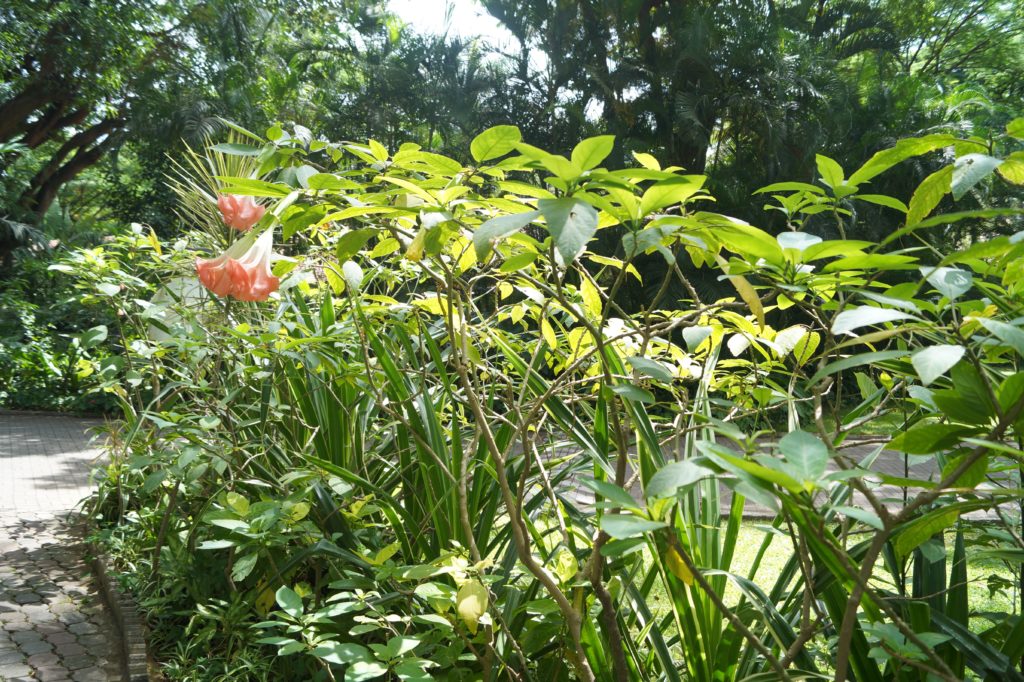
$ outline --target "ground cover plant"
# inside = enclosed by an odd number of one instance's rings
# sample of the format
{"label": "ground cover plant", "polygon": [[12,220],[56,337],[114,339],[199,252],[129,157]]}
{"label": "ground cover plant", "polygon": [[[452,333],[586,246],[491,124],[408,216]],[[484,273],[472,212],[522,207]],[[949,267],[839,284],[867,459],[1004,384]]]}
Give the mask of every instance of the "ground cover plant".
{"label": "ground cover plant", "polygon": [[[602,168],[615,143],[609,135],[585,139],[564,156],[526,144],[515,126],[492,127],[473,139],[466,163],[408,144],[336,143],[275,126],[262,137],[243,130],[177,160],[169,185],[193,230],[169,245],[142,226],[103,248],[104,269],[72,257],[63,263],[89,300],[121,312],[111,334],[125,350],[121,374],[102,385],[124,409],[91,513],[150,617],[168,676],[175,679],[498,680],[901,680],[1020,679],[1024,642],[1020,489],[1024,404],[1021,209],[1015,205],[932,215],[940,201],[992,182],[1011,191],[1024,180],[1024,120],[988,142],[939,134],[903,140],[852,170],[820,155],[816,183],[782,182],[761,189],[752,200],[783,216],[787,229],[777,236],[716,211],[705,178],[638,152],[627,169]],[[875,179],[901,162],[926,156],[945,160],[908,198],[871,193]],[[981,613],[968,599],[972,561],[998,565],[988,580],[1011,604]],[[891,210],[904,226],[879,242],[860,239],[864,204]],[[971,220],[978,238],[941,251],[928,235]],[[756,535],[742,521],[748,503],[768,515]],[[641,303],[627,308],[618,293],[639,286]],[[903,474],[878,466],[895,456]]]}

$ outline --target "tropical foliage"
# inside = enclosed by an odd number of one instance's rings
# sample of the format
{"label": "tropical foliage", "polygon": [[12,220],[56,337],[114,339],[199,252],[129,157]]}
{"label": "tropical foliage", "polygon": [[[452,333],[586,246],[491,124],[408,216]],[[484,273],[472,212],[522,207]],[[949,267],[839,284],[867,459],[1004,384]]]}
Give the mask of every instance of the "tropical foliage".
{"label": "tropical foliage", "polygon": [[[215,189],[223,205],[192,216],[201,229],[168,246],[143,227],[103,250],[106,262],[135,262],[133,271],[76,267],[81,289],[126,312],[124,376],[103,384],[122,404],[125,418],[93,512],[151,613],[171,676],[325,679],[857,679],[1015,679],[1023,655],[1019,609],[981,613],[968,608],[968,555],[1007,561],[1004,584],[1019,589],[1021,374],[1020,243],[1020,210],[1011,206],[934,215],[945,194],[960,198],[984,185],[1019,184],[1020,120],[988,147],[943,134],[904,140],[852,169],[819,155],[815,183],[785,182],[762,188],[789,228],[778,236],[716,211],[704,178],[641,153],[623,170],[603,168],[616,143],[610,135],[585,139],[563,157],[525,143],[514,126],[493,127],[472,139],[469,164],[418,147],[329,142],[274,126],[266,139],[245,132],[186,161],[174,185],[179,197]],[[941,152],[955,155],[907,198],[876,195],[868,187],[899,164]],[[635,266],[648,253],[668,266],[641,309],[625,311],[615,296],[627,281],[650,277]],[[745,505],[757,505],[772,519],[750,566],[735,565]],[[861,239],[860,204],[883,206],[904,225],[880,243]],[[945,254],[929,246],[927,234],[973,220],[979,239]],[[710,272],[729,283],[730,295],[708,300],[691,281],[692,272]],[[867,441],[855,437],[868,422],[896,418],[900,432]],[[768,580],[761,566],[769,552],[786,556],[782,570]],[[231,227],[248,196],[265,209]],[[902,452],[905,476],[875,465]],[[268,273],[270,238],[281,253]],[[222,262],[227,284],[207,273]]]}

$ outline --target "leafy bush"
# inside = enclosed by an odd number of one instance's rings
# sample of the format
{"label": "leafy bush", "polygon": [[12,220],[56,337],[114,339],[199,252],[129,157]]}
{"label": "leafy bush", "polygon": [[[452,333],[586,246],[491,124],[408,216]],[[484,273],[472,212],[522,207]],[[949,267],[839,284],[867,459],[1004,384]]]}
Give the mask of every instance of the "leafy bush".
{"label": "leafy bush", "polygon": [[[189,205],[201,229],[170,247],[150,241],[146,271],[165,281],[155,296],[138,272],[78,262],[81,289],[126,313],[124,383],[110,382],[126,413],[95,509],[105,539],[122,559],[126,580],[143,595],[162,641],[183,647],[166,670],[182,679],[223,679],[254,668],[253,676],[292,679],[735,680],[817,678],[876,680],[1018,678],[1024,622],[1018,612],[971,614],[967,599],[968,515],[984,511],[998,522],[971,536],[972,556],[997,557],[1018,569],[1022,556],[1018,491],[1024,404],[1020,210],[1011,207],[929,216],[946,193],[958,197],[979,181],[1021,183],[1020,120],[999,143],[1008,155],[942,134],[902,141],[851,173],[819,156],[820,184],[780,183],[764,189],[791,229],[777,236],[713,211],[703,178],[638,153],[633,169],[604,170],[612,137],[584,139],[567,158],[524,144],[513,126],[493,127],[473,140],[470,165],[407,144],[399,149],[291,137],[280,128],[209,149],[209,163],[190,164],[175,182],[180,196],[206,188],[263,201],[243,235],[226,227],[194,197]],[[906,158],[952,148],[957,161],[928,177],[908,201],[868,193],[869,181]],[[751,566],[741,574],[734,565],[745,502],[758,503],[774,516]],[[966,220],[979,221],[987,237],[947,255],[916,246],[920,233]],[[863,201],[903,214],[905,227],[879,243],[858,240],[857,208]],[[635,265],[652,253],[668,266],[639,310],[624,309],[616,297],[628,280],[650,275]],[[866,457],[849,448],[864,423],[897,418],[900,432],[872,440]],[[710,272],[732,286],[732,296],[706,301],[693,283],[694,272]],[[264,273],[266,230],[278,230],[289,254]],[[885,449],[905,454],[908,474],[894,477],[873,465]],[[786,554],[782,572],[768,585],[760,569],[768,551]],[[198,641],[207,654],[192,669],[182,663]],[[936,463],[935,475],[916,476],[910,459]],[[190,279],[193,267],[216,296]],[[243,176],[217,174],[233,163]]]}

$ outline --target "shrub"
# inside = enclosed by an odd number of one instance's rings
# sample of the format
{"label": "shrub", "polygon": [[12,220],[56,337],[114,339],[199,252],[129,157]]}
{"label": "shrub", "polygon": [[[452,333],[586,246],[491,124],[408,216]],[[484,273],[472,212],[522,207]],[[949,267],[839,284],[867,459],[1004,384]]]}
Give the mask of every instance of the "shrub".
{"label": "shrub", "polygon": [[[276,674],[302,679],[787,679],[826,676],[870,680],[1016,677],[1024,622],[1017,613],[972,614],[967,601],[967,542],[1016,566],[1022,556],[1018,496],[1024,381],[1019,279],[1024,253],[1018,242],[1019,208],[1002,208],[929,216],[946,192],[958,197],[997,168],[1005,180],[1020,182],[1020,151],[1001,159],[984,155],[975,143],[940,135],[902,141],[850,174],[819,156],[820,183],[785,182],[764,189],[791,228],[778,236],[712,211],[704,179],[638,154],[633,169],[601,169],[615,142],[609,136],[583,140],[567,158],[523,144],[515,127],[500,126],[475,138],[470,165],[407,144],[399,148],[292,138],[280,130],[211,148],[209,168],[247,168],[245,176],[214,175],[196,163],[176,180],[179,196],[213,185],[219,194],[257,197],[267,209],[247,234],[219,225],[216,211],[193,210],[203,229],[168,249],[152,243],[153,273],[165,269],[163,292],[149,299],[146,280],[127,273],[115,290],[87,278],[135,328],[119,386],[126,418],[95,510],[108,541],[122,547],[129,575],[170,630],[182,626],[218,651],[216,675],[224,676],[275,649]],[[924,181],[908,202],[866,193],[870,180],[901,160],[951,147],[960,158]],[[915,246],[918,234],[963,220],[981,220],[990,237],[943,254]],[[734,565],[745,501],[760,504],[775,517],[745,574]],[[905,227],[879,244],[856,240],[858,203],[871,202],[906,215]],[[935,480],[887,474],[873,465],[886,449],[936,463]],[[866,423],[897,416],[901,427],[863,458],[848,440]],[[693,281],[710,273],[728,282],[735,294],[706,301]],[[264,273],[265,231],[279,229],[288,253]],[[616,295],[633,278],[651,293],[638,309],[624,309]],[[787,559],[775,580],[766,581],[761,562],[782,545]],[[969,536],[967,514],[993,514],[1000,525]],[[185,282],[197,254],[207,293]],[[664,261],[660,281],[636,265],[650,256]],[[907,490],[903,500],[889,500],[886,485]],[[238,266],[214,258],[227,245]]]}

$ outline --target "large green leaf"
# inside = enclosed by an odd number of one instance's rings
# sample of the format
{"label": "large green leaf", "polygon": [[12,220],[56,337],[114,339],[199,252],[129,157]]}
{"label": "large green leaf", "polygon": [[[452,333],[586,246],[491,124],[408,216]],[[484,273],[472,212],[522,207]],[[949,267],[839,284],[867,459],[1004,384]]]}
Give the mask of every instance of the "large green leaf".
{"label": "large green leaf", "polygon": [[923,349],[914,353],[911,357],[911,361],[921,380],[923,385],[927,386],[951,369],[964,355],[966,350],[963,346],[950,344],[942,344]]}
{"label": "large green leaf", "polygon": [[781,439],[778,446],[780,452],[791,466],[786,469],[806,484],[815,484],[824,476],[829,458],[829,452],[827,446],[816,436],[801,430],[791,432]]}
{"label": "large green leaf", "polygon": [[704,182],[704,176],[679,176],[656,183],[647,189],[642,196],[639,209],[641,217],[645,216],[654,211],[674,205],[683,203],[700,190]]}
{"label": "large green leaf", "polygon": [[927,276],[927,281],[944,296],[952,301],[958,298],[969,290],[973,284],[973,276],[969,271],[956,268],[947,267],[929,268],[921,267],[921,273]]}
{"label": "large green leaf", "polygon": [[615,514],[605,514],[600,521],[600,527],[610,536],[617,539],[625,539],[638,536],[651,531],[666,527],[666,523],[644,519],[633,515]]}
{"label": "large green leaf", "polygon": [[858,185],[867,181],[904,160],[944,147],[950,146],[957,142],[957,138],[948,134],[935,134],[922,137],[900,140],[893,148],[877,152],[859,169],[852,174],[848,180],[850,185]]}
{"label": "large green leaf", "polygon": [[555,247],[563,263],[571,263],[585,250],[587,244],[596,232],[598,221],[598,212],[588,203],[576,198],[543,199],[538,202],[539,211],[544,215],[548,229],[554,239]]}
{"label": "large green leaf", "polygon": [[1024,357],[1024,331],[1018,327],[1001,321],[985,318],[975,318],[984,328],[995,336],[1001,341],[1015,350],[1020,356]]}
{"label": "large green leaf", "polygon": [[935,535],[952,526],[960,516],[960,509],[956,507],[944,507],[929,512],[903,526],[896,534],[893,541],[895,552],[902,557],[906,557],[914,549]]}
{"label": "large green leaf", "polygon": [[955,163],[951,183],[951,189],[954,200],[959,200],[974,186],[983,179],[988,176],[1002,164],[1002,160],[984,154],[972,153],[958,158]]}
{"label": "large green leaf", "polygon": [[605,135],[585,139],[575,146],[571,155],[571,163],[584,171],[594,168],[600,164],[612,151],[615,137],[611,135]]}
{"label": "large green leaf", "polygon": [[907,226],[915,225],[923,220],[939,203],[942,199],[951,189],[953,169],[950,165],[933,173],[924,179],[915,191],[910,202],[906,222]]}
{"label": "large green leaf", "polygon": [[478,261],[483,262],[491,252],[497,240],[514,233],[520,230],[541,215],[540,211],[533,210],[525,212],[509,214],[490,219],[479,226],[473,234],[474,247]]}
{"label": "large green leaf", "polygon": [[851,332],[865,326],[871,326],[905,319],[914,318],[914,316],[906,312],[889,308],[882,308],[870,306],[862,306],[841,312],[834,320],[832,328],[833,333],[837,335]]}
{"label": "large green leaf", "polygon": [[663,467],[652,476],[646,487],[645,492],[646,497],[650,499],[657,499],[671,497],[677,494],[680,490],[688,488],[701,479],[711,474],[710,470],[697,464],[690,460],[684,460],[670,463]]}
{"label": "large green leaf", "polygon": [[506,125],[500,125],[488,129],[479,134],[470,143],[470,153],[477,162],[486,161],[506,154],[512,151],[522,138],[520,130],[516,126]]}

